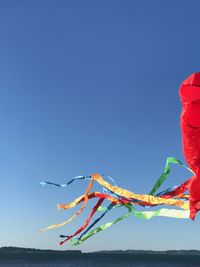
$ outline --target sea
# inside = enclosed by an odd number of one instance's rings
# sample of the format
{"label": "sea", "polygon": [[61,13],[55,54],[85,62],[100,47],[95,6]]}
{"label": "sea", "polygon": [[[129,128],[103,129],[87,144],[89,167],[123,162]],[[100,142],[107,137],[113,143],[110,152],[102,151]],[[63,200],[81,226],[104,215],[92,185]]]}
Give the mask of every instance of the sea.
{"label": "sea", "polygon": [[86,254],[88,255],[70,256],[68,258],[62,259],[55,258],[49,259],[40,259],[30,258],[10,259],[6,259],[0,258],[0,267],[132,267],[130,266],[137,267],[174,267],[200,267],[200,256],[178,255],[145,255],[147,254],[139,255],[126,255],[122,254],[116,255],[100,255]]}

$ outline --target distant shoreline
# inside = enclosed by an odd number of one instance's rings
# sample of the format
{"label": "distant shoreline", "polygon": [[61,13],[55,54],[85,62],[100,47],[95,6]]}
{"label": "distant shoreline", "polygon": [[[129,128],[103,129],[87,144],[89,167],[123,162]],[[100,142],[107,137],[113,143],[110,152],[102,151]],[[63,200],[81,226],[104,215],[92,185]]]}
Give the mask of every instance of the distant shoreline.
{"label": "distant shoreline", "polygon": [[190,256],[200,256],[200,250],[193,250],[195,249],[187,250],[168,250],[164,251],[146,250],[107,250],[88,252],[83,252],[80,250],[60,250],[38,249],[31,248],[15,247],[9,246],[7,247],[1,247],[0,250],[0,257],[4,255],[14,256],[22,254],[25,255],[32,255],[30,256],[37,255],[44,255],[59,256],[63,255],[64,256],[69,255],[73,256],[84,255],[99,255],[104,254],[104,255],[108,254],[119,255],[117,254],[134,255],[168,255],[185,256],[183,255]]}
{"label": "distant shoreline", "polygon": [[94,266],[98,267],[107,266],[115,266],[113,267],[122,266],[138,266],[138,265],[147,267],[148,266],[174,266],[178,267],[187,266],[199,266],[200,260],[200,250],[173,250],[163,251],[141,250],[118,250],[106,251],[84,252],[80,250],[68,250],[64,251],[56,250],[31,249],[27,248],[5,247],[0,248],[0,266],[8,267],[13,265],[19,267],[25,266],[22,264],[34,264],[30,266],[43,266],[43,262],[45,266],[69,266],[86,267]]}

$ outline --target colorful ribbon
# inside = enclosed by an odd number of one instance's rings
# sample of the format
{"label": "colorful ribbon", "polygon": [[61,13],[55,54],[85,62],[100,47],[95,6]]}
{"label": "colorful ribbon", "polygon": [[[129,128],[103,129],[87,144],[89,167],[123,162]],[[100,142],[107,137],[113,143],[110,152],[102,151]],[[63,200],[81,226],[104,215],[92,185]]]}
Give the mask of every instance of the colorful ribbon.
{"label": "colorful ribbon", "polygon": [[[72,216],[67,220],[65,222],[54,224],[42,229],[43,230],[47,230],[57,228],[65,225],[71,221],[80,214],[82,213],[90,199],[95,198],[99,199],[87,219],[79,229],[73,235],[59,235],[66,240],[60,242],[61,245],[70,240],[71,244],[76,245],[80,244],[87,239],[97,233],[108,228],[131,215],[141,219],[150,219],[157,216],[176,218],[189,218],[189,195],[184,193],[189,189],[193,177],[189,179],[179,186],[173,189],[169,188],[161,192],[156,194],[157,191],[167,178],[170,172],[170,164],[177,164],[187,169],[192,172],[192,171],[175,158],[168,157],[165,166],[164,171],[156,182],[149,194],[137,194],[125,189],[118,187],[115,182],[111,177],[106,176],[112,183],[107,182],[100,174],[94,174],[90,176],[77,176],[73,178],[65,184],[60,184],[49,182],[42,182],[41,186],[47,185],[47,184],[61,187],[65,187],[76,180],[90,180],[89,184],[84,195],[79,197],[69,204],[58,204],[57,209],[70,209],[81,203],[82,203],[81,208]],[[117,207],[125,207],[129,212],[113,221],[102,225],[92,230],[91,230],[111,209]],[[133,205],[137,205],[144,207],[162,205],[162,204],[179,207],[184,210],[168,209],[164,208],[154,211],[137,211]],[[101,185],[103,189],[103,193],[99,192],[90,192],[94,182],[95,181]],[[89,225],[91,220],[97,211],[103,211],[102,215],[96,219]],[[110,204],[107,208],[103,208],[101,204],[105,199],[109,200]],[[78,239],[74,238],[80,234]]]}

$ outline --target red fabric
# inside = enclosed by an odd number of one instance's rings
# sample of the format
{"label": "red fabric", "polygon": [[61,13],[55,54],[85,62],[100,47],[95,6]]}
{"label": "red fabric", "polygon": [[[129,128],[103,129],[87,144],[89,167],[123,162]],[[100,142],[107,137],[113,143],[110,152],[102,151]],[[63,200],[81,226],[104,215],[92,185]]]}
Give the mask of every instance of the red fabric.
{"label": "red fabric", "polygon": [[190,216],[194,221],[196,214],[200,209],[200,71],[199,73],[195,73],[188,77],[182,84],[179,91],[182,103],[182,110],[180,124],[181,124],[182,136],[183,149],[185,158],[189,166],[193,171],[195,175],[192,179],[190,186]]}
{"label": "red fabric", "polygon": [[193,179],[193,177],[190,178],[182,184],[172,191],[165,194],[159,197],[161,197],[167,199],[169,198],[176,197],[182,194],[187,190],[190,188],[191,183]]}
{"label": "red fabric", "polygon": [[60,245],[62,245],[69,240],[83,231],[88,225],[91,219],[96,212],[98,208],[102,203],[105,200],[102,198],[101,197],[93,208],[92,211],[89,216],[85,222],[74,234],[67,237],[64,241],[60,242]]}

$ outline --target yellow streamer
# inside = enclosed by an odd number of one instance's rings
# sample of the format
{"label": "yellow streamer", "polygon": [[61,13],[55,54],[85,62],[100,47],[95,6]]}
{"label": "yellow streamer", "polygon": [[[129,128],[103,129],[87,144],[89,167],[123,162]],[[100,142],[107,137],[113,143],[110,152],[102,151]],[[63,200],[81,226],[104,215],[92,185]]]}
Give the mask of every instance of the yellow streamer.
{"label": "yellow streamer", "polygon": [[130,199],[132,198],[138,200],[155,205],[164,204],[172,206],[176,206],[187,210],[188,208],[189,210],[189,202],[187,201],[178,200],[174,199],[163,199],[165,198],[150,195],[140,194],[136,194],[132,192],[122,188],[114,186],[105,181],[99,174],[93,174],[92,177],[92,179],[96,180],[98,183],[115,193],[123,197]]}

